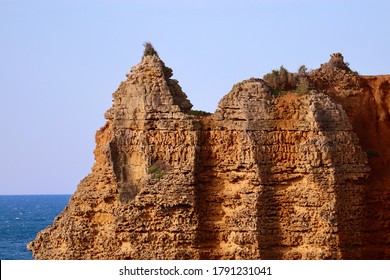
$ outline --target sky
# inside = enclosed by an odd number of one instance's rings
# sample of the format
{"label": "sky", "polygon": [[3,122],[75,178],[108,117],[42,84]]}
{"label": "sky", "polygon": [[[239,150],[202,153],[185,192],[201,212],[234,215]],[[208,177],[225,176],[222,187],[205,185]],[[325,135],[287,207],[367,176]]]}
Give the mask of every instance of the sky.
{"label": "sky", "polygon": [[390,74],[390,0],[355,1],[331,0],[323,1],[301,0],[242,0],[236,1],[188,0],[147,1],[103,0],[47,0],[0,0],[0,110],[1,118],[0,141],[0,194],[73,194],[79,182],[90,172],[94,161],[95,132],[105,124],[104,113],[112,104],[112,95],[131,68],[141,61],[144,42],[151,41],[165,64],[173,69],[174,75],[193,104],[195,109],[214,112],[220,99],[227,94],[235,83],[253,77],[260,77],[281,65],[294,72],[303,64],[310,70],[329,60],[330,53],[341,52],[352,69],[363,75]]}

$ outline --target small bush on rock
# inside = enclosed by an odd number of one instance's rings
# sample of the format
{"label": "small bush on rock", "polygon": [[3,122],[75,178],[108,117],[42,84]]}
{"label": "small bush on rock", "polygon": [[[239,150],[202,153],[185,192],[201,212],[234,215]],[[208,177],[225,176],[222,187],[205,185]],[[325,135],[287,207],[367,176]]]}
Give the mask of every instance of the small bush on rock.
{"label": "small bush on rock", "polygon": [[154,48],[150,42],[145,42],[144,45],[145,49],[144,50],[144,57],[146,56],[150,56],[154,55],[158,56],[158,54],[156,50]]}
{"label": "small bush on rock", "polygon": [[310,87],[308,78],[306,77],[300,77],[298,82],[297,87],[295,90],[295,92],[299,94],[303,94],[308,92]]}
{"label": "small bush on rock", "polygon": [[268,85],[271,89],[272,94],[275,96],[279,96],[289,91],[293,91],[299,94],[307,93],[310,89],[310,85],[306,67],[307,66],[303,65],[298,68],[298,73],[292,73],[287,70],[284,66],[281,66],[279,70],[272,70],[269,74],[264,75],[263,79]]}
{"label": "small bush on rock", "polygon": [[150,166],[148,167],[147,172],[149,174],[151,174],[153,179],[157,179],[158,180],[162,178],[170,168],[170,166],[162,161],[158,160]]}
{"label": "small bush on rock", "polygon": [[298,74],[294,73],[290,73],[284,66],[281,66],[279,70],[272,70],[272,72],[267,74],[263,76],[263,80],[271,87],[275,90],[280,91],[286,91],[295,89],[297,85],[298,81]]}

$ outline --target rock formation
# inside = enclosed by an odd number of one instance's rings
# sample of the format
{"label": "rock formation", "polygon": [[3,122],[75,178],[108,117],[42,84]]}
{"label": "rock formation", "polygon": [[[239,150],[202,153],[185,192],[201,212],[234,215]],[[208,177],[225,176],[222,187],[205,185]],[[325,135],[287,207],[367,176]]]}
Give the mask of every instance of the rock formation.
{"label": "rock formation", "polygon": [[[354,131],[358,135],[359,143],[368,156],[368,163],[371,171],[368,179],[364,181],[363,204],[363,218],[361,231],[364,247],[361,257],[365,259],[390,259],[390,143],[390,75],[370,76],[360,76],[350,70],[343,62],[344,66],[332,67],[327,66],[333,63],[333,56],[328,63],[324,64],[318,69],[311,72],[310,79],[317,89],[327,94],[335,102],[342,105],[347,114]],[[344,241],[348,242],[348,236]]]}
{"label": "rock formation", "polygon": [[302,95],[291,92],[275,98],[270,87],[261,79],[252,78],[236,84],[220,102],[214,114],[192,115],[192,106],[176,80],[171,79],[172,70],[165,65],[151,46],[147,45],[142,61],[134,67],[113,95],[113,106],[104,114],[108,122],[96,133],[95,163],[90,174],[81,181],[69,204],[55,220],[53,225],[40,232],[28,246],[36,259],[344,259],[389,258],[390,179],[387,173],[390,161],[390,153],[386,144],[390,135],[389,123],[390,101],[389,87],[390,77],[360,77],[346,66],[341,55],[334,55],[328,63],[309,73],[308,78],[315,89]]}

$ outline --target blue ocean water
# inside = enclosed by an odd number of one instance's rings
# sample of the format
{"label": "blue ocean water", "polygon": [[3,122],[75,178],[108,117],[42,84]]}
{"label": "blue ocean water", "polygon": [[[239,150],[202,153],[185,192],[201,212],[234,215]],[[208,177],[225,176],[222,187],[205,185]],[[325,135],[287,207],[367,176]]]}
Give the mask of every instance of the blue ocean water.
{"label": "blue ocean water", "polygon": [[28,242],[32,241],[38,232],[49,225],[53,224],[54,219],[65,207],[70,199],[70,195],[0,195],[0,260],[26,260],[33,259],[32,254],[26,247]]}

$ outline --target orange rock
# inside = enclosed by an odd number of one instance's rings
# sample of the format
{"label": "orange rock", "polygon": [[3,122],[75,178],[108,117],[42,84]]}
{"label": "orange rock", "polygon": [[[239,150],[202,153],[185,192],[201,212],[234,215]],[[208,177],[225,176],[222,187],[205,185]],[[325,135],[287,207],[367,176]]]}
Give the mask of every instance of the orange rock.
{"label": "orange rock", "polygon": [[40,232],[28,246],[36,259],[317,259],[388,258],[389,182],[387,173],[390,155],[385,141],[389,140],[389,77],[360,77],[343,66],[342,56],[332,56],[333,62],[309,74],[310,81],[319,90],[299,95],[291,92],[277,98],[273,96],[268,85],[261,79],[250,79],[237,84],[220,102],[214,115],[193,116],[189,114],[192,106],[176,81],[171,79],[172,70],[166,67],[155,51],[149,49],[113,95],[113,106],[106,113],[107,123],[96,133],[95,163],[90,174],[82,180],[64,211],[55,219],[54,224]]}

